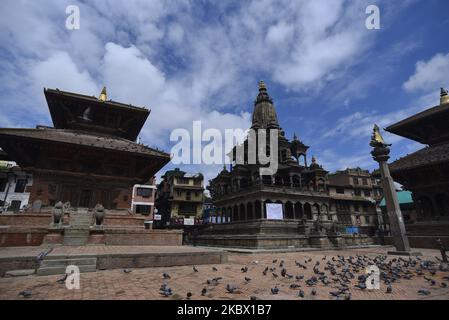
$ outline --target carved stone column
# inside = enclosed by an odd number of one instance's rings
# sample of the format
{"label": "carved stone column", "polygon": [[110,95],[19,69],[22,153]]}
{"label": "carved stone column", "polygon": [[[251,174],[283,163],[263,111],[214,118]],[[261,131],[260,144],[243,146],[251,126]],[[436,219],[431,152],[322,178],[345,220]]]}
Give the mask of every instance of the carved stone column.
{"label": "carved stone column", "polygon": [[417,255],[420,253],[411,253],[408,239],[406,235],[406,231],[404,222],[396,192],[394,182],[391,176],[387,161],[388,161],[390,151],[389,146],[384,141],[379,132],[379,128],[375,126],[371,143],[370,144],[373,148],[372,155],[374,160],[378,162],[381,173],[381,178],[390,226],[390,228],[394,243],[397,251],[388,253],[388,254],[411,255]]}

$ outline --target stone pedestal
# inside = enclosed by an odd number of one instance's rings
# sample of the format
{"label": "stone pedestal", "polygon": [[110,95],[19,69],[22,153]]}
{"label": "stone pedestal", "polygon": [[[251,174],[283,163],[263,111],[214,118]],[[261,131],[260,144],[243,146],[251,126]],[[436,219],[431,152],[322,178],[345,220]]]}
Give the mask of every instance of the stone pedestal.
{"label": "stone pedestal", "polygon": [[106,240],[105,233],[103,226],[93,226],[95,227],[91,227],[89,234],[88,243],[89,244],[93,245],[106,244]]}
{"label": "stone pedestal", "polygon": [[64,228],[57,224],[53,226],[52,226],[48,229],[48,233],[44,236],[43,243],[46,244],[63,244],[63,242]]}

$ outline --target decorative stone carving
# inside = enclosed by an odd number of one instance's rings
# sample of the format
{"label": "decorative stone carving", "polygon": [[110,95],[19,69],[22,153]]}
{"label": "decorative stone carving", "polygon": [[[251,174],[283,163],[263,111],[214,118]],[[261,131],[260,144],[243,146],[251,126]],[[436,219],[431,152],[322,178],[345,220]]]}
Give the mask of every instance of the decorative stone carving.
{"label": "decorative stone carving", "polygon": [[63,203],[60,201],[56,203],[52,211],[53,225],[61,225],[64,211],[63,213]]}
{"label": "decorative stone carving", "polygon": [[104,218],[105,211],[104,207],[100,204],[97,204],[95,207],[95,227],[97,227],[102,226]]}

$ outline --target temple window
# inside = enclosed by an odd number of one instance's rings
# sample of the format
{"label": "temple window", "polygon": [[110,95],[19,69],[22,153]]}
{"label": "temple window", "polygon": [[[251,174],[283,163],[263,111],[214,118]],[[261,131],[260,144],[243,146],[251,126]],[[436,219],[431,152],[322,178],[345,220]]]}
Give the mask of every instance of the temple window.
{"label": "temple window", "polygon": [[145,198],[150,198],[152,194],[152,189],[148,188],[137,188],[136,193],[137,191],[137,195],[142,197]]}
{"label": "temple window", "polygon": [[0,192],[4,192],[6,187],[7,181],[6,179],[0,179]]}
{"label": "temple window", "polygon": [[15,191],[13,191],[17,193],[21,193],[25,192],[25,188],[27,183],[27,180],[25,179],[19,179],[19,181],[18,179],[15,187]]}

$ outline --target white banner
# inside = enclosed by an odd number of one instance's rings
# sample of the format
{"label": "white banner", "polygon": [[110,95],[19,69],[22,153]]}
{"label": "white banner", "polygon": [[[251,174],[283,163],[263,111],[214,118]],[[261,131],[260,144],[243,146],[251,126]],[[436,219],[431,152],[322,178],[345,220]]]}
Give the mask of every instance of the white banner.
{"label": "white banner", "polygon": [[159,214],[154,214],[154,220],[161,220],[161,215]]}
{"label": "white banner", "polygon": [[267,203],[266,205],[267,219],[272,220],[282,220],[283,218],[283,211],[282,204],[276,203]]}
{"label": "white banner", "polygon": [[184,221],[184,225],[194,225],[195,220],[193,219],[195,218],[185,218]]}

